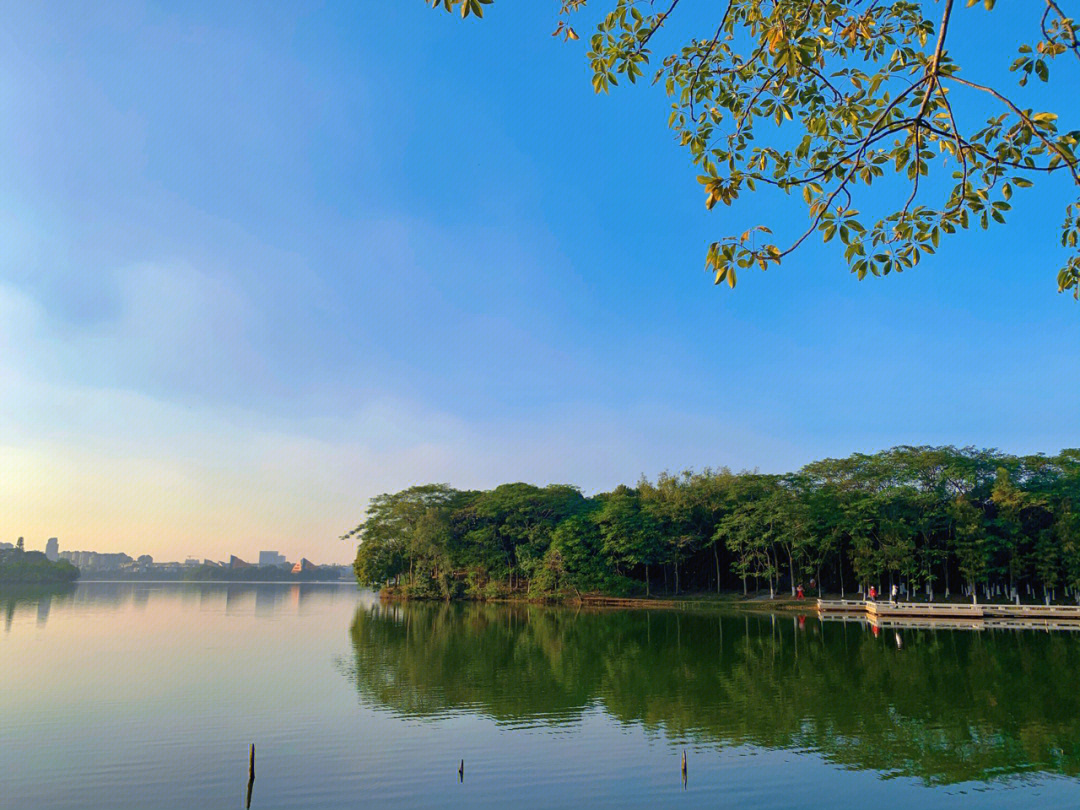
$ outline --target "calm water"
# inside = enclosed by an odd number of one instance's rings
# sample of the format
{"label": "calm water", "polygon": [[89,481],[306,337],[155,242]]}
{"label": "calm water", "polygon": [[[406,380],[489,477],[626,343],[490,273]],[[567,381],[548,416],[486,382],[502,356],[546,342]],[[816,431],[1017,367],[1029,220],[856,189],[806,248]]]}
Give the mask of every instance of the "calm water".
{"label": "calm water", "polygon": [[[510,606],[383,605],[355,588],[327,585],[202,585],[84,583],[67,592],[0,594],[0,808],[242,808],[250,741],[259,746],[253,808],[459,807],[464,808],[638,807],[843,808],[1080,807],[1080,635],[1022,632],[908,631],[875,635],[865,626],[743,614],[583,611]],[[685,789],[678,768],[683,749],[689,764]],[[465,782],[458,782],[458,760],[465,759]]]}

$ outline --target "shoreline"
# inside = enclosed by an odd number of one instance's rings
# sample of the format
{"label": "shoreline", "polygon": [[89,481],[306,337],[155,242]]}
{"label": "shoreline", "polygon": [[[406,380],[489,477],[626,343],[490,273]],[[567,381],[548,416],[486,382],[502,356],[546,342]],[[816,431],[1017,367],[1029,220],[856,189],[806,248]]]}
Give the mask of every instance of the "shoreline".
{"label": "shoreline", "polygon": [[706,594],[689,594],[684,597],[622,597],[599,594],[584,594],[562,598],[519,596],[506,596],[488,599],[478,599],[462,597],[448,599],[440,598],[421,598],[395,593],[384,588],[378,592],[379,599],[384,602],[517,604],[640,610],[668,610],[733,608],[763,612],[784,611],[795,612],[804,609],[808,612],[816,612],[816,602],[808,596],[802,600],[787,596],[770,599],[758,597],[745,597],[738,593]]}

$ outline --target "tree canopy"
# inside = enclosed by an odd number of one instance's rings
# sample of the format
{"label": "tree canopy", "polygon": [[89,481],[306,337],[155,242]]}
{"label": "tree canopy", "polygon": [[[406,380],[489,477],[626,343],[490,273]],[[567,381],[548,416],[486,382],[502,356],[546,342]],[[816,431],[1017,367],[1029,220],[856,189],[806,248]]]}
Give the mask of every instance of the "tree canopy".
{"label": "tree canopy", "polygon": [[[966,9],[950,0],[726,0],[706,10],[675,0],[558,0],[556,35],[575,42],[574,17],[599,6],[587,52],[595,92],[607,92],[622,79],[635,84],[640,77],[662,85],[672,101],[669,124],[699,170],[708,208],[735,203],[744,192],[769,188],[801,200],[809,221],[794,231],[782,223],[776,236],[765,222],[711,242],[705,262],[716,283],[733,286],[741,269],[778,265],[812,236],[841,242],[844,261],[859,279],[903,271],[936,251],[943,236],[1007,221],[1014,192],[1040,182],[1062,191],[1061,245],[1066,249],[1057,277],[1058,289],[1080,297],[1080,162],[1077,152],[1080,130],[1059,124],[1059,115],[1077,116],[1074,100],[1080,93],[1080,41],[1066,2],[1039,0],[1008,12],[1027,23],[1015,31],[1015,52],[1000,57],[1016,81],[1005,84],[962,68],[949,51],[950,41],[974,41],[983,34],[996,0],[967,0]],[[434,7],[480,17],[493,0],[424,0]],[[684,40],[671,31],[676,25],[699,32]],[[1056,111],[1036,107],[1049,96],[1058,102]]]}
{"label": "tree canopy", "polygon": [[874,454],[816,461],[789,475],[737,474],[725,469],[668,474],[588,497],[572,486],[508,483],[487,491],[459,491],[445,485],[427,485],[373,498],[365,520],[344,537],[359,544],[354,571],[363,584],[396,586],[403,595],[424,598],[499,598],[514,594],[543,598],[594,592],[621,594],[762,588],[774,595],[783,587],[793,594],[799,583],[841,594],[873,584],[881,589],[896,584],[909,594],[931,599],[949,594],[971,598],[1080,599],[1080,450],[1067,450],[1055,456],[1015,456],[971,448],[902,446]]}

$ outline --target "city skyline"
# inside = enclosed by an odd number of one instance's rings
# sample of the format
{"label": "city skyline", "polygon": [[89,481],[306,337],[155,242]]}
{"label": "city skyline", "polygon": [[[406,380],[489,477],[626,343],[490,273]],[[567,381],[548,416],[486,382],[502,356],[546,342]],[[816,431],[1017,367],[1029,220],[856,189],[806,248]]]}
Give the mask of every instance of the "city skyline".
{"label": "city skyline", "polygon": [[[50,560],[65,559],[78,564],[72,555],[99,555],[105,557],[127,556],[131,561],[141,560],[145,557],[151,557],[154,564],[196,565],[207,564],[227,565],[232,557],[244,564],[259,567],[287,565],[291,566],[308,559],[309,554],[299,553],[294,557],[280,553],[277,549],[261,549],[249,560],[240,555],[229,552],[220,558],[206,557],[181,554],[179,558],[171,559],[160,559],[148,554],[132,554],[124,550],[114,550],[104,551],[88,548],[64,548],[57,536],[48,537],[39,549],[31,540],[20,534],[17,539],[23,539],[25,551],[42,551]],[[0,541],[0,550],[15,548],[16,542]],[[351,559],[343,563],[336,562],[314,563],[318,565],[351,565]]]}

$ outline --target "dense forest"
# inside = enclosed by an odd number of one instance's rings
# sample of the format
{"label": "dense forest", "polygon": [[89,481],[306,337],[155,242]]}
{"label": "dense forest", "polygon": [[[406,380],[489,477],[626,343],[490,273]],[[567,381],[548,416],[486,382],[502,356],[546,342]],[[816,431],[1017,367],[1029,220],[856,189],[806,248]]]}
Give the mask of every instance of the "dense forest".
{"label": "dense forest", "polygon": [[483,491],[460,491],[438,483],[374,497],[363,522],[343,537],[359,543],[354,568],[359,581],[410,598],[555,598],[592,592],[648,595],[727,590],[795,593],[798,584],[813,593],[849,594],[873,586],[886,593],[895,583],[907,598],[1080,600],[1080,450],[1066,450],[1055,456],[1016,456],[971,448],[902,446],[875,454],[817,461],[791,474],[734,473],[726,469],[666,474],[589,497],[573,486],[514,483]]}

